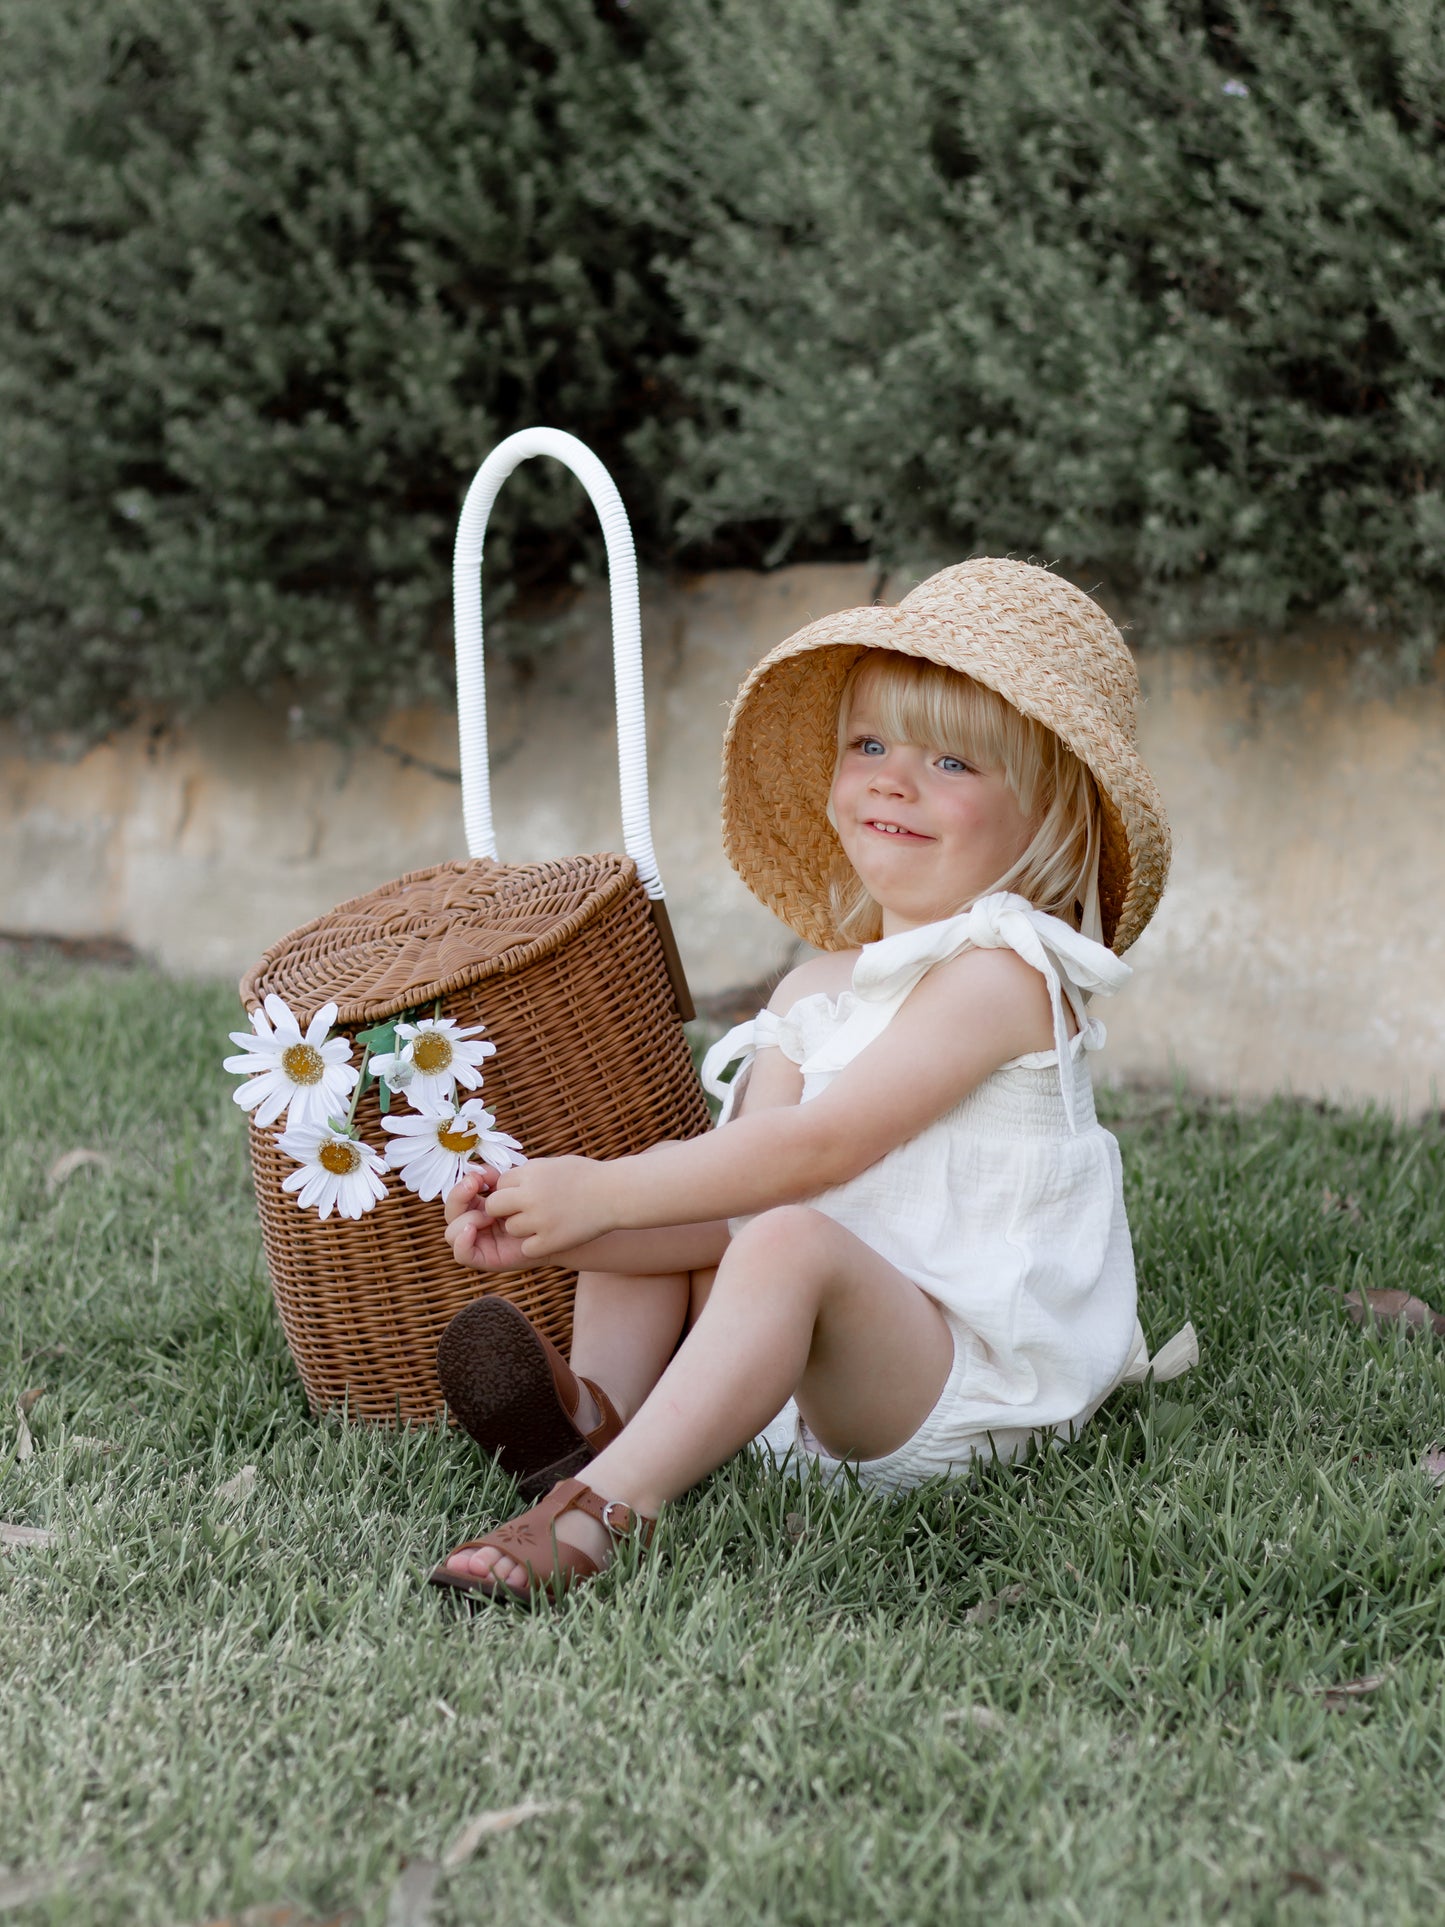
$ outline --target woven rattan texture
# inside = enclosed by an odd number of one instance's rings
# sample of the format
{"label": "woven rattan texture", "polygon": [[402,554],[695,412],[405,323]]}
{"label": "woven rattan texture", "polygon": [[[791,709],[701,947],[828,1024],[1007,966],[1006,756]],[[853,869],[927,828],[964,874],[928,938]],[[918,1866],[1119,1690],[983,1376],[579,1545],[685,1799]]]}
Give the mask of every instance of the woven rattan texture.
{"label": "woven rattan texture", "polygon": [[[272,990],[284,996],[303,1023],[328,999],[340,1005],[339,1027],[351,1032],[406,1009],[442,1001],[442,1014],[466,1024],[483,1022],[498,1051],[483,1067],[485,1103],[533,1156],[577,1153],[602,1159],[635,1153],[662,1139],[694,1136],[710,1128],[648,900],[629,858],[607,855],[529,866],[458,862],[415,874],[343,905],[275,945],[241,983],[247,1010]],[[320,1220],[279,1188],[293,1165],[276,1149],[276,1133],[251,1126],[252,1161],[268,1268],[286,1337],[314,1411],[345,1403],[351,1416],[385,1422],[430,1422],[443,1404],[435,1373],[435,1343],[453,1314],[489,1291],[515,1301],[564,1351],[569,1345],[575,1274],[556,1267],[480,1274],[457,1266],[444,1239],[441,1200],[424,1204],[392,1178],[387,1197],[359,1221]],[[379,1149],[386,1142],[374,1087],[357,1107],[362,1136]]]}
{"label": "woven rattan texture", "polygon": [[983,558],[938,572],[892,608],[875,606],[844,611],[811,624],[770,652],[747,678],[734,704],[724,751],[724,842],[729,858],[752,891],[805,940],[824,950],[839,948],[828,891],[843,851],[825,813],[834,764],[837,705],[848,670],[865,649],[886,649],[936,662],[970,675],[1055,732],[1094,771],[1104,807],[1100,902],[1106,940],[1120,953],[1136,939],[1153,914],[1168,872],[1171,840],[1162,801],[1135,745],[1139,681],[1128,647],[1110,618],[1087,594],[1046,569],[1009,559]]}

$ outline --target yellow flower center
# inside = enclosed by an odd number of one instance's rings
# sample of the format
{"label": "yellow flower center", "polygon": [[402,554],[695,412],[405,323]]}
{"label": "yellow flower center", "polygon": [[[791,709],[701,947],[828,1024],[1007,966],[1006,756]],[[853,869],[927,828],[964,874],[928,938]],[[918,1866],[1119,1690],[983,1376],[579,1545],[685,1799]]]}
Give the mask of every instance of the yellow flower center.
{"label": "yellow flower center", "polygon": [[362,1162],[360,1150],[354,1143],[327,1139],[320,1147],[317,1160],[326,1171],[339,1177],[345,1176],[357,1170]]}
{"label": "yellow flower center", "polygon": [[477,1142],[475,1132],[470,1125],[464,1125],[459,1128],[439,1128],[436,1134],[436,1140],[439,1146],[449,1153],[461,1155],[475,1148]]}
{"label": "yellow flower center", "polygon": [[432,1031],[421,1034],[415,1041],[412,1055],[415,1068],[426,1075],[434,1075],[446,1071],[453,1062],[453,1046],[444,1034]]}
{"label": "yellow flower center", "polygon": [[281,1059],[282,1068],[293,1083],[303,1086],[315,1085],[322,1080],[325,1066],[321,1052],[308,1043],[299,1042],[288,1047],[283,1053]]}

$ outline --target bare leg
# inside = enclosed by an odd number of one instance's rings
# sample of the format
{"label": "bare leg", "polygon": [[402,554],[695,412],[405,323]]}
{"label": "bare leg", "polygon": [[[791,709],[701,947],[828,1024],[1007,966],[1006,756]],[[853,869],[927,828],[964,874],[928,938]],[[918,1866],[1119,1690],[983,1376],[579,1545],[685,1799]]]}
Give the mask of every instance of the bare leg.
{"label": "bare leg", "polygon": [[704,1270],[693,1271],[690,1275],[690,1302],[688,1316],[688,1328],[695,1326],[707,1304],[719,1268],[715,1265]]}
{"label": "bare leg", "polygon": [[[695,1273],[633,1275],[585,1270],[578,1277],[570,1362],[575,1372],[598,1383],[607,1392],[624,1420],[630,1419],[651,1392],[672,1356],[690,1315]],[[584,1388],[584,1406],[577,1418],[584,1431],[597,1422],[584,1408],[592,1403]]]}
{"label": "bare leg", "polygon": [[[792,1393],[819,1440],[837,1457],[874,1458],[894,1450],[911,1436],[937,1401],[953,1360],[952,1338],[938,1305],[863,1242],[808,1206],[788,1206],[760,1215],[729,1245],[698,1321],[623,1434],[586,1467],[585,1484],[650,1515],[731,1456],[774,1416]],[[496,1578],[524,1589],[525,1569],[490,1549],[458,1555],[453,1564],[458,1574]],[[572,1512],[558,1522],[557,1535],[603,1562],[611,1547],[599,1524]]]}

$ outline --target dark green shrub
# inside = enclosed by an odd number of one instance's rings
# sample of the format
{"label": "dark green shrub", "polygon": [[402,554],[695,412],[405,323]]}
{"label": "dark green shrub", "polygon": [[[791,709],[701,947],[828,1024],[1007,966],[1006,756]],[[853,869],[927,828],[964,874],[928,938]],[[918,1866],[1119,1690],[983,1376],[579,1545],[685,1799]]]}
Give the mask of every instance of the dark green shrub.
{"label": "dark green shrub", "polygon": [[[37,728],[102,729],[142,700],[188,705],[233,686],[288,689],[320,727],[446,687],[449,542],[465,480],[500,435],[539,419],[574,430],[614,466],[650,559],[781,558],[847,549],[905,561],[1013,550],[1110,583],[1159,634],[1327,616],[1379,631],[1404,662],[1424,660],[1445,591],[1445,17],[1435,0],[567,0],[6,0],[0,37],[0,706]],[[590,540],[590,512],[561,473],[529,465],[502,495],[494,583],[564,577]]]}
{"label": "dark green shrub", "polygon": [[1309,611],[1395,631],[1395,647],[1418,659],[1438,635],[1445,565],[1445,15],[1433,0],[860,0],[680,0],[670,13],[675,68],[650,90],[651,133],[628,176],[647,219],[672,233],[666,274],[695,348],[673,371],[695,407],[683,434],[644,444],[656,467],[672,466],[684,533],[762,521],[778,557],[843,530],[868,549],[959,557],[972,551],[1032,553],[1084,578],[1103,574],[1167,629],[1282,622]]}
{"label": "dark green shrub", "polygon": [[[617,466],[633,503],[647,513],[617,433],[666,323],[642,276],[649,245],[630,220],[601,213],[579,191],[596,155],[627,135],[618,76],[637,51],[624,17],[578,0],[7,0],[0,21],[6,99],[0,146],[0,705],[40,727],[103,728],[141,698],[188,705],[228,687],[299,677],[305,707],[322,725],[445,682],[450,545],[463,487],[483,454],[506,432],[539,419],[574,429]],[[505,490],[495,518],[500,531],[527,529],[533,570],[566,566],[590,511],[576,486],[551,464],[529,464]]]}

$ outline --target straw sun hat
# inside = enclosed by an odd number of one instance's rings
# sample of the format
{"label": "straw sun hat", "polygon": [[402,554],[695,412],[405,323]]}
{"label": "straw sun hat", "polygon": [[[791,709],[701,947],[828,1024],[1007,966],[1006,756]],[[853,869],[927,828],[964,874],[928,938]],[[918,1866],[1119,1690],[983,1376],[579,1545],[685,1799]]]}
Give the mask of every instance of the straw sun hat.
{"label": "straw sun hat", "polygon": [[750,889],[802,938],[821,950],[840,948],[828,889],[843,852],[825,813],[835,765],[837,705],[847,673],[864,650],[887,649],[962,671],[1056,733],[1090,769],[1099,785],[1104,825],[1099,884],[1105,941],[1120,954],[1140,935],[1158,903],[1170,862],[1170,834],[1161,799],[1136,747],[1137,674],[1128,649],[1113,622],[1087,594],[1047,569],[1010,559],[982,558],[945,569],[923,582],[894,607],[871,606],[844,611],[812,623],[771,651],[747,677],[732,707],[723,758],[723,825],[726,854]]}

